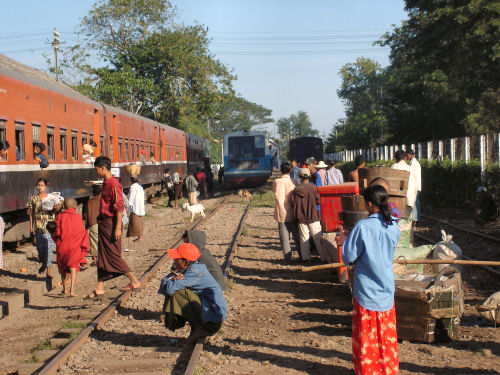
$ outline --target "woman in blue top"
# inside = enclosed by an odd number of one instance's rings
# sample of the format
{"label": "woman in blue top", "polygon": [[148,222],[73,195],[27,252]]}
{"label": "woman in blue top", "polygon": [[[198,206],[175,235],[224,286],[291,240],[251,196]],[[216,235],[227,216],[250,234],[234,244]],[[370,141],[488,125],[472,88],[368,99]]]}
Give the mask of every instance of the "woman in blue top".
{"label": "woman in blue top", "polygon": [[391,215],[388,205],[387,191],[381,186],[374,185],[367,188],[363,194],[370,214],[368,218],[359,221],[349,234],[343,245],[342,256],[344,263],[354,265],[354,274],[352,343],[355,374],[397,374],[399,370],[399,363],[397,343],[396,318],[394,303],[394,293],[395,285],[392,265],[395,248],[400,235],[398,226]]}

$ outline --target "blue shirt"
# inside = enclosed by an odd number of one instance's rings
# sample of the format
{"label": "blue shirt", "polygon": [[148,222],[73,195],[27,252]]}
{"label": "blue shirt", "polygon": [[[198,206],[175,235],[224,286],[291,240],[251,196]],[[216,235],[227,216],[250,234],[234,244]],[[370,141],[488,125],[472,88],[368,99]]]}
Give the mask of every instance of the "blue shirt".
{"label": "blue shirt", "polygon": [[293,168],[290,173],[290,177],[295,180],[300,184],[301,182],[299,176],[300,170],[301,169],[297,166]]}
{"label": "blue shirt", "polygon": [[368,310],[377,311],[386,311],[392,309],[394,302],[394,293],[395,287],[393,269],[393,259],[396,246],[400,236],[399,228],[395,220],[391,226],[384,222],[381,214],[372,214],[367,218],[359,221],[349,234],[342,248],[342,259],[345,264],[355,264],[354,279],[354,295],[361,306]]}
{"label": "blue shirt", "polygon": [[186,288],[191,290],[198,295],[201,301],[201,318],[203,323],[210,322],[220,322],[225,321],[227,308],[225,299],[222,291],[219,285],[210,273],[205,265],[197,262],[191,265],[184,273],[184,279],[180,280],[172,280],[169,275],[162,279],[158,293],[170,296],[174,294],[175,292]]}

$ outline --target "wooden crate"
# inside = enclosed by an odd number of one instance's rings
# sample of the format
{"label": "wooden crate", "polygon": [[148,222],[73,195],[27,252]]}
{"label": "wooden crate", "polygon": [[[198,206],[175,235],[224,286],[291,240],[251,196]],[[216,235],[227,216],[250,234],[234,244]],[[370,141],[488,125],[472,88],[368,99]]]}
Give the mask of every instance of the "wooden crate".
{"label": "wooden crate", "polygon": [[396,280],[395,301],[398,339],[428,343],[452,340],[458,337],[461,316],[463,312],[463,288],[460,273],[451,270],[446,280],[442,279],[443,272],[437,275],[435,281]]}

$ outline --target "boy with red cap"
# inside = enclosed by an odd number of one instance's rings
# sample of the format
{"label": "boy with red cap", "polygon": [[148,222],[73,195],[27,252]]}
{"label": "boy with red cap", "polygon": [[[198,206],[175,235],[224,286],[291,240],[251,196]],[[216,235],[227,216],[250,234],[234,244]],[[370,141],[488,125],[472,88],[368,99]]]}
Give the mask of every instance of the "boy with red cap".
{"label": "boy with red cap", "polygon": [[176,249],[169,249],[168,254],[174,261],[175,271],[163,278],[158,293],[165,295],[163,310],[165,317],[165,327],[173,331],[184,326],[187,321],[191,324],[191,332],[187,340],[188,344],[194,343],[198,338],[213,335],[219,330],[226,318],[226,302],[221,288],[217,282],[210,273],[205,265],[198,262],[201,253],[193,243],[183,243]]}

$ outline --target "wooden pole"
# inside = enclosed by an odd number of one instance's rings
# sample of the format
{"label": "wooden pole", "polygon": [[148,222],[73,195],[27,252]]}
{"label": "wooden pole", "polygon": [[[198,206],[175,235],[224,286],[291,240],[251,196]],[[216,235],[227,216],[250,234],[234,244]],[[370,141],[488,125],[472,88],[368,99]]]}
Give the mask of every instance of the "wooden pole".
{"label": "wooden pole", "polygon": [[[462,260],[453,260],[431,259],[423,259],[411,260],[397,259],[393,261],[393,263],[402,264],[451,264],[464,265],[487,266],[500,266],[500,261],[484,261]],[[330,263],[332,264],[327,264],[302,268],[302,272],[307,272],[324,269],[329,269],[333,268],[346,267],[345,263]]]}

